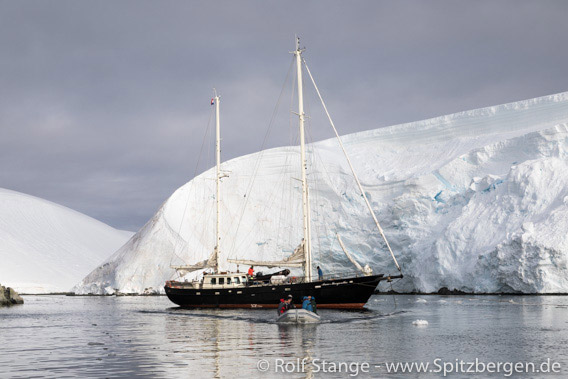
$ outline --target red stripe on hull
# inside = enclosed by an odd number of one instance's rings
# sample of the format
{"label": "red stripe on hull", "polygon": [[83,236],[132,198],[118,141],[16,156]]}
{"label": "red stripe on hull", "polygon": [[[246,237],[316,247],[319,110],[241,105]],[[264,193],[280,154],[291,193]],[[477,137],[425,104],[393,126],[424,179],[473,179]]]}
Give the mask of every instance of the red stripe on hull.
{"label": "red stripe on hull", "polygon": [[[222,304],[216,305],[181,305],[182,308],[224,308],[247,309],[274,309],[278,307],[278,304]],[[366,303],[342,303],[340,304],[317,304],[317,309],[362,309]],[[296,307],[301,309],[301,304],[297,304]]]}

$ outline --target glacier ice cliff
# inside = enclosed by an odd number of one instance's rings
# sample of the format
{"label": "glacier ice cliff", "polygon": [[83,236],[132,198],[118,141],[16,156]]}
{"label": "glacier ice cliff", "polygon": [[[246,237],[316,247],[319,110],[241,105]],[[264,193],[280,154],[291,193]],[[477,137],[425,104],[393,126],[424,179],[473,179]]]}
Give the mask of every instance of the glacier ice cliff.
{"label": "glacier ice cliff", "polygon": [[[472,292],[568,293],[568,96],[568,92],[347,135],[342,137],[356,170],[402,267],[405,278],[393,284],[395,290],[433,292],[442,287]],[[223,179],[222,232],[222,257],[276,260],[291,252],[301,239],[299,164],[298,147],[281,147],[224,162],[223,167],[230,177]],[[175,191],[146,225],[125,245],[75,287],[77,293],[112,293],[116,290],[129,293],[162,292],[164,282],[176,276],[170,265],[196,262],[207,258],[214,246],[214,171],[208,170]],[[313,217],[314,259],[327,273],[353,271],[334,236],[338,231],[350,252],[362,265],[368,264],[378,273],[395,273],[396,269],[371,219],[335,140],[325,140],[309,146],[311,209]],[[224,269],[234,270],[235,266],[225,265]]]}

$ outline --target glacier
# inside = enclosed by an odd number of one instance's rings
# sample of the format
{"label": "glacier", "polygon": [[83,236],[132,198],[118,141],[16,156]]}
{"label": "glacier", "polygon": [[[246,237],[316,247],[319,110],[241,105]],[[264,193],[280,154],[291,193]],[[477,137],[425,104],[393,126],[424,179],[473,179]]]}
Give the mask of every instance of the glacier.
{"label": "glacier", "polygon": [[[520,292],[525,293],[568,293],[568,144],[568,92],[351,134],[341,137],[358,175],[402,268],[404,278],[391,284],[395,291],[435,292],[442,287],[476,293]],[[162,292],[164,281],[177,277],[170,265],[194,263],[206,259],[213,251],[215,226],[214,170],[210,169],[176,190],[140,231],[101,265],[84,278],[74,289],[79,294],[137,293]],[[228,175],[222,182],[221,258],[251,258],[259,260],[279,260],[293,251],[302,237],[298,147],[288,146],[263,151],[224,162],[223,169]],[[396,269],[376,229],[335,139],[311,143],[308,148],[314,263],[322,266],[326,274],[354,271],[334,237],[338,232],[352,256],[362,265],[369,264],[376,273],[395,274]],[[235,265],[225,264],[222,269],[236,270]],[[198,271],[187,278],[200,276]]]}
{"label": "glacier", "polygon": [[44,293],[67,292],[95,267],[105,260],[115,251],[127,242],[134,233],[115,229],[88,216],[49,201],[15,191],[0,188],[0,284],[14,288],[19,293]]}

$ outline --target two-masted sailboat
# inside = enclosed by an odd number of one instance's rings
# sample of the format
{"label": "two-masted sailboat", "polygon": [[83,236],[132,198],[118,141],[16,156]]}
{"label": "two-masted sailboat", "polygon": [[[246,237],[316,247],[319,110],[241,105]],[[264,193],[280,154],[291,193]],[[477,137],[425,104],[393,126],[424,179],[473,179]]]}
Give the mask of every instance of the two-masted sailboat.
{"label": "two-masted sailboat", "polygon": [[[182,307],[190,308],[208,307],[231,308],[270,308],[277,307],[281,298],[291,295],[296,302],[300,302],[303,296],[315,296],[319,308],[362,308],[374,292],[380,281],[402,278],[402,272],[396,259],[353,168],[313,78],[302,56],[302,51],[297,38],[294,54],[296,63],[298,98],[298,110],[300,137],[303,225],[303,239],[292,255],[280,261],[260,261],[227,259],[228,263],[274,268],[303,268],[304,277],[290,276],[288,269],[267,275],[250,277],[240,272],[220,272],[219,267],[219,253],[221,249],[220,223],[221,179],[223,175],[220,166],[220,125],[219,114],[220,98],[216,93],[212,101],[215,106],[216,128],[216,208],[217,212],[216,245],[209,259],[193,265],[185,266],[172,266],[181,275],[201,269],[212,269],[213,273],[205,273],[200,280],[189,281],[166,281],[165,291],[170,300]],[[348,258],[362,273],[340,277],[328,276],[313,278],[313,272],[311,234],[309,204],[309,189],[306,176],[307,164],[305,148],[304,123],[305,119],[303,95],[302,65],[304,65],[319,97],[367,206],[399,272],[397,275],[374,274],[368,266],[363,267],[349,255],[338,234],[339,243]]]}

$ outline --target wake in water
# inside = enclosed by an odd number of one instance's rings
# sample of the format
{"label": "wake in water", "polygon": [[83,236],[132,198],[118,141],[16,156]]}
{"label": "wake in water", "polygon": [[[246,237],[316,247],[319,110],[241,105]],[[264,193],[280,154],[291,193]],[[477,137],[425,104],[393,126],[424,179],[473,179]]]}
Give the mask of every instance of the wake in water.
{"label": "wake in water", "polygon": [[[256,310],[252,313],[257,313],[259,317],[250,317],[237,315],[214,313],[210,310],[201,311],[197,310],[189,310],[181,308],[169,308],[163,311],[157,310],[140,310],[139,313],[148,314],[162,314],[187,317],[196,318],[240,321],[249,323],[270,324],[276,324],[276,316],[274,310],[266,311]],[[367,310],[361,311],[325,311],[319,315],[323,317],[320,323],[332,324],[335,323],[344,323],[367,322],[397,316],[406,313],[406,311],[398,311],[390,313],[379,313],[375,311]],[[348,315],[352,316],[354,313],[358,315],[354,317],[344,317]]]}

